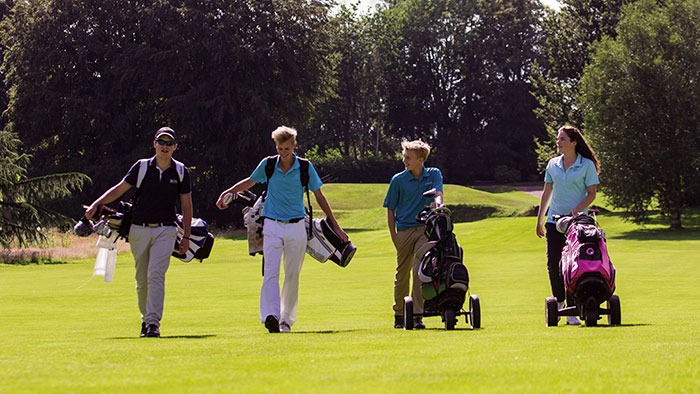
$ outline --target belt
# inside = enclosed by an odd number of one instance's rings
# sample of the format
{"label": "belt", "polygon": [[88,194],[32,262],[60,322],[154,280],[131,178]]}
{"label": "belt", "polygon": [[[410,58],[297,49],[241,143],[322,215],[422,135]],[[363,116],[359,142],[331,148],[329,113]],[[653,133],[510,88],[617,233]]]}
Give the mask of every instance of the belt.
{"label": "belt", "polygon": [[154,228],[161,227],[166,227],[175,226],[175,224],[173,223],[139,223],[133,222],[132,224],[144,227]]}
{"label": "belt", "polygon": [[287,224],[296,223],[301,221],[305,219],[303,218],[295,218],[288,220],[281,220],[270,218],[265,218],[267,219],[275,221],[279,223]]}

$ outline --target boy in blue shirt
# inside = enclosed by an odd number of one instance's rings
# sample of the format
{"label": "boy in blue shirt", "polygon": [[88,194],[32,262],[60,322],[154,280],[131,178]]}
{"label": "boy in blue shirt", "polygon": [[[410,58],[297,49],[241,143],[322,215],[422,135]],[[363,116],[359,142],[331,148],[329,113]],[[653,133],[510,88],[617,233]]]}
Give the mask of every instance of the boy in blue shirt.
{"label": "boy in blue shirt", "polygon": [[[296,146],[297,130],[285,126],[281,126],[271,133],[278,153],[272,176],[268,180],[265,168],[268,159],[263,159],[249,177],[242,180],[223,192],[216,203],[218,209],[225,209],[229,206],[224,203],[224,197],[229,193],[237,193],[248,189],[257,183],[268,183],[267,195],[263,209],[263,239],[264,275],[260,299],[260,319],[270,333],[289,332],[296,319],[297,310],[299,277],[307,245],[307,232],[304,219],[306,215],[303,198],[304,190],[301,181],[299,160],[294,153]],[[348,237],[337,222],[327,200],[321,191],[322,182],[312,164],[308,165],[308,189],[313,192],[318,203],[336,232],[343,241],[348,241]],[[279,282],[280,265],[284,254],[284,280],[280,296]]]}
{"label": "boy in blue shirt", "polygon": [[[403,140],[402,145],[402,153],[405,170],[393,176],[383,205],[387,210],[387,220],[392,241],[397,251],[397,265],[394,284],[394,302],[393,307],[395,319],[394,328],[403,328],[403,320],[404,298],[409,292],[409,281],[412,270],[413,282],[411,294],[414,302],[414,328],[419,329],[425,328],[422,319],[424,301],[421,292],[421,284],[418,278],[418,272],[420,260],[413,257],[418,248],[427,242],[424,232],[425,226],[416,220],[416,215],[428,205],[433,209],[443,205],[443,180],[441,172],[438,168],[432,167],[427,168],[423,165],[430,152],[430,146],[421,140],[409,141]],[[424,197],[423,193],[433,188],[437,189],[437,193],[434,200]]]}

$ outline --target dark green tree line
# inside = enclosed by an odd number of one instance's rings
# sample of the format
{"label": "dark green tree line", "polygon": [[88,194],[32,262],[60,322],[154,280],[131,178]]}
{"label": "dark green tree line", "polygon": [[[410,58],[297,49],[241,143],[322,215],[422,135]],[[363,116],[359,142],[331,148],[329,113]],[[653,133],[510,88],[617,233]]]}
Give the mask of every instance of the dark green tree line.
{"label": "dark green tree line", "polygon": [[517,172],[513,180],[520,180],[523,174],[532,174],[532,138],[545,132],[532,113],[536,103],[530,95],[528,77],[531,65],[538,55],[533,51],[540,38],[536,20],[542,11],[537,1],[470,1],[442,0],[438,1],[408,0],[398,2],[379,13],[385,27],[378,53],[382,56],[381,87],[386,135],[398,138],[420,137],[433,143],[439,153],[439,164],[452,182],[465,183],[480,179],[492,179],[495,167],[504,166]]}
{"label": "dark green tree line", "polygon": [[167,123],[181,133],[180,151],[175,155],[193,168],[197,207],[201,216],[222,188],[249,172],[251,165],[273,149],[269,134],[277,125],[287,123],[300,127],[306,126],[313,106],[327,91],[326,59],[322,52],[327,40],[324,28],[328,13],[328,5],[320,1],[285,0],[239,1],[156,1],[147,3],[117,0],[34,0],[18,3],[3,35],[6,47],[6,80],[11,89],[8,116],[22,141],[35,153],[31,170],[40,173],[50,168],[60,171],[81,170],[96,180],[84,200],[89,200],[119,179],[136,159],[152,154],[151,136],[158,127]]}
{"label": "dark green tree line", "polygon": [[616,37],[615,28],[620,19],[622,6],[636,0],[561,0],[562,6],[559,11],[549,10],[541,23],[544,38],[538,49],[544,55],[532,70],[533,92],[538,101],[538,107],[535,112],[540,120],[545,124],[548,134],[546,138],[537,140],[538,167],[543,171],[549,159],[556,155],[556,134],[559,127],[569,124],[582,128],[583,120],[579,98],[579,84],[584,68],[590,61],[591,46],[605,36]]}
{"label": "dark green tree line", "polygon": [[602,188],[615,206],[627,208],[638,222],[647,218],[647,209],[655,199],[670,219],[670,227],[676,229],[682,228],[681,215],[685,206],[695,197],[700,183],[700,135],[699,126],[700,34],[696,24],[700,17],[700,0],[667,0],[660,5],[654,0],[641,0],[624,8],[624,15],[617,28],[616,38],[606,37],[594,46],[591,64],[586,67],[581,83],[583,109],[588,130],[601,160],[606,167]]}

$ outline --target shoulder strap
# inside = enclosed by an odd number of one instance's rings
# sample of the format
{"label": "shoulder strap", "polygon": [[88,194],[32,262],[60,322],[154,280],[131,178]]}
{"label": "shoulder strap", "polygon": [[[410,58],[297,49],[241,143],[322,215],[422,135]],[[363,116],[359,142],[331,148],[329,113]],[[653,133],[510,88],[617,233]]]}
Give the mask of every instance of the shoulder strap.
{"label": "shoulder strap", "polygon": [[183,183],[185,171],[185,165],[182,163],[174,159],[171,160],[174,162],[176,170],[178,174],[180,184],[182,181]]}
{"label": "shoulder strap", "polygon": [[274,173],[274,171],[278,155],[274,155],[272,156],[268,156],[266,159],[265,171],[267,178],[267,183],[268,185],[270,179]]}
{"label": "shoulder strap", "polygon": [[139,167],[136,185],[136,189],[139,190],[144,179],[147,171],[149,159],[140,159],[139,162]]}
{"label": "shoulder strap", "polygon": [[302,186],[308,189],[309,175],[309,160],[299,157],[296,158],[299,160],[300,166],[300,178]]}
{"label": "shoulder strap", "polygon": [[300,179],[302,186],[305,190],[307,198],[309,218],[309,225],[307,228],[307,233],[308,239],[311,239],[312,235],[311,227],[313,222],[313,213],[312,206],[310,200],[310,195],[308,186],[309,180],[309,169],[310,163],[308,159],[297,157],[299,161],[300,165]]}

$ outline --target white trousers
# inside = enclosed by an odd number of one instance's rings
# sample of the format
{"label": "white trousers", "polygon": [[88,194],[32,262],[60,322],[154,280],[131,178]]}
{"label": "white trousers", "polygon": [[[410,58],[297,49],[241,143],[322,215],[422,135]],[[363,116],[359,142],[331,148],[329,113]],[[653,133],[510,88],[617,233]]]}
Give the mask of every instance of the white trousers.
{"label": "white trousers", "polygon": [[136,225],[132,225],[129,234],[129,241],[135,261],[135,275],[138,304],[142,319],[147,324],[154,324],[159,326],[163,313],[165,282],[165,275],[169,267],[171,255],[173,251],[177,234],[175,226],[168,226],[152,228]]}
{"label": "white trousers", "polygon": [[[280,323],[285,322],[291,327],[295,323],[297,311],[299,279],[307,244],[307,234],[304,220],[296,223],[283,223],[265,218],[263,228],[263,245],[264,267],[263,272],[264,276],[261,290],[260,303],[260,312],[261,322],[265,322],[266,317],[271,315],[278,319]],[[282,257],[284,255],[284,279],[280,298],[279,280]]]}

